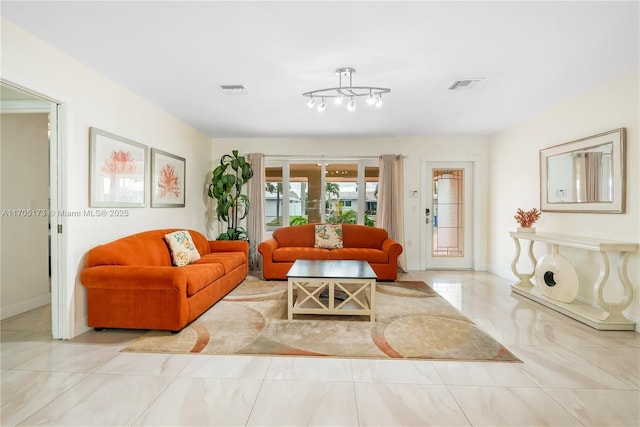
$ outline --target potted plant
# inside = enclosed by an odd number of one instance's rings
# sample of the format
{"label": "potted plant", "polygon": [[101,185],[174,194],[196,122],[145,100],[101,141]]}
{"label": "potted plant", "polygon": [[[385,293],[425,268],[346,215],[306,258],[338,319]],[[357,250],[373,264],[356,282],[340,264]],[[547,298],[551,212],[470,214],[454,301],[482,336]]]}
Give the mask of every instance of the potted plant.
{"label": "potted plant", "polygon": [[219,221],[227,222],[227,231],[220,234],[217,240],[248,240],[247,231],[238,224],[246,217],[250,209],[250,202],[247,195],[241,193],[243,185],[249,181],[253,175],[252,165],[242,156],[238,155],[238,150],[233,150],[231,155],[225,154],[220,161],[220,165],[213,170],[208,192],[209,197],[216,199],[217,203],[216,212]]}
{"label": "potted plant", "polygon": [[519,207],[514,218],[521,225],[518,228],[518,232],[535,232],[535,228],[531,226],[541,217],[541,212],[536,207],[528,211],[524,211],[521,209]]}

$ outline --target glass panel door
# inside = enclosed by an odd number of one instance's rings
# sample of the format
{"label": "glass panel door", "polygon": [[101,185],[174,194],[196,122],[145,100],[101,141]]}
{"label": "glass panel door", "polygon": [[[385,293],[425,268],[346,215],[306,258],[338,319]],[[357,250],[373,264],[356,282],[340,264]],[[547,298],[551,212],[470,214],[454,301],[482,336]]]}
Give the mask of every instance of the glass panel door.
{"label": "glass panel door", "polygon": [[472,209],[472,188],[473,164],[469,162],[428,162],[426,166],[425,178],[427,178],[424,210],[423,241],[426,256],[424,263],[426,269],[470,269],[473,265],[473,254],[471,238],[473,234],[471,229],[472,225],[471,217]]}
{"label": "glass panel door", "polygon": [[364,197],[365,201],[364,224],[370,226],[376,226],[377,205],[379,185],[379,166],[364,166],[365,174],[364,178],[365,182],[365,192]]}
{"label": "glass panel door", "polygon": [[347,223],[356,224],[358,220],[359,203],[358,196],[358,164],[326,164],[325,169],[325,221],[328,223]]}
{"label": "glass panel door", "polygon": [[288,194],[289,198],[289,225],[298,225],[308,223],[322,223],[322,213],[320,208],[322,205],[322,177],[321,175],[322,165],[313,163],[311,164],[298,163],[289,165],[289,180],[290,186]]}
{"label": "glass panel door", "polygon": [[432,235],[433,242],[431,255],[435,257],[460,257],[464,255],[464,169],[432,169],[432,178],[433,216],[432,226],[433,230]]}
{"label": "glass panel door", "polygon": [[270,237],[273,230],[282,226],[284,213],[283,206],[283,170],[282,166],[276,166],[274,167],[265,167],[265,222],[267,235]]}

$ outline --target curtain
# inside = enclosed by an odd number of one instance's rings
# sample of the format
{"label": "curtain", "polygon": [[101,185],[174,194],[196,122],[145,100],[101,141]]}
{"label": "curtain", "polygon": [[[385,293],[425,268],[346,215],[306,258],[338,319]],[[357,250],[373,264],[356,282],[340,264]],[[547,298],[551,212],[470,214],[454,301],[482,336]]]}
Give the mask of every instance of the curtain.
{"label": "curtain", "polygon": [[[388,233],[390,238],[398,242],[404,247],[404,204],[403,197],[404,191],[403,176],[403,155],[398,155],[389,154],[380,156],[379,175],[379,189],[376,221],[378,227],[385,229]],[[398,266],[400,271],[407,272],[404,251],[398,259]]]}
{"label": "curtain", "polygon": [[264,204],[265,196],[265,180],[264,157],[263,153],[249,153],[247,156],[252,166],[254,174],[248,183],[247,194],[251,205],[247,219],[247,231],[249,242],[249,270],[254,271],[262,271],[262,260],[260,255],[257,250],[257,247],[265,238],[266,231],[265,226],[265,208]]}
{"label": "curtain", "polygon": [[586,152],[584,153],[578,153],[574,155],[574,178],[575,192],[578,202],[595,202],[602,201],[602,152]]}

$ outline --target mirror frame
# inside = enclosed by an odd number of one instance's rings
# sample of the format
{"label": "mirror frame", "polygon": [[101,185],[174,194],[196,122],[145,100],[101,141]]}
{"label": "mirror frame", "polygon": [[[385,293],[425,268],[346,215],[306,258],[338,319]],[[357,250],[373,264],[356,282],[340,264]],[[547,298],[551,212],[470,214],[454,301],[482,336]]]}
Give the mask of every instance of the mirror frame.
{"label": "mirror frame", "polygon": [[[626,205],[626,128],[621,128],[540,150],[539,162],[540,170],[540,205],[542,211],[553,212],[580,212],[603,213],[624,213]],[[549,203],[547,191],[549,187],[548,178],[548,161],[550,157],[582,150],[608,143],[613,143],[612,152],[613,200],[604,202],[569,202]]]}

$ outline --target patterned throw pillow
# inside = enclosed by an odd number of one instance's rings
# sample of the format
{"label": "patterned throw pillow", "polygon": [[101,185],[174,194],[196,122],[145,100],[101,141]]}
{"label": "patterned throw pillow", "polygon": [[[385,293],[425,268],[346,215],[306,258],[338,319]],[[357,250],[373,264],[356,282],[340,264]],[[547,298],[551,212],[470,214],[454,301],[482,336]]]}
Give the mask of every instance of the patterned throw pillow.
{"label": "patterned throw pillow", "polygon": [[175,266],[183,266],[200,259],[201,256],[196,248],[189,232],[184,230],[166,234],[164,237],[169,247],[171,253],[172,261]]}
{"label": "patterned throw pillow", "polygon": [[314,247],[319,248],[334,249],[339,248],[343,248],[342,231],[342,224],[322,224],[315,226],[315,242]]}

